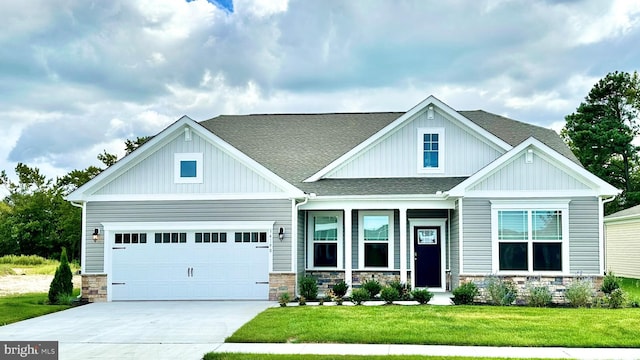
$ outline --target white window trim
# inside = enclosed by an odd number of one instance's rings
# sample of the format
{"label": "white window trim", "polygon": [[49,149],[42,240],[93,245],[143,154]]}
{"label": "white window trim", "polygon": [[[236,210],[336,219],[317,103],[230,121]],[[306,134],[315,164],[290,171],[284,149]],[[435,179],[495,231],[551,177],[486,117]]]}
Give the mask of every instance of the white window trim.
{"label": "white window trim", "polygon": [[[503,275],[562,275],[567,275],[570,273],[569,244],[569,200],[541,201],[493,200],[491,203],[491,223],[492,245],[492,273]],[[499,266],[499,250],[498,227],[498,212],[502,210],[517,210],[528,211],[528,218],[531,219],[530,212],[538,210],[561,211],[562,223],[562,271],[533,271],[533,253],[531,237],[532,228],[530,223],[528,228],[529,234],[527,242],[528,246],[528,271],[516,271],[512,270],[504,271],[500,271]]]}
{"label": "white window trim", "polygon": [[[343,213],[340,211],[313,211],[308,213],[307,222],[307,269],[312,270],[340,270],[344,269],[344,230]],[[313,220],[315,216],[336,216],[338,220],[337,243],[337,267],[314,267],[313,263],[314,261],[314,228]]]}
{"label": "white window trim", "polygon": [[[359,211],[358,218],[358,268],[361,269],[390,270],[394,270],[394,245],[395,241],[394,236],[394,211]],[[388,257],[388,267],[365,267],[365,259],[364,222],[364,216],[378,216],[380,215],[389,216]]]}
{"label": "white window trim", "polygon": [[[174,183],[203,183],[203,153],[174,153]],[[182,161],[186,161],[196,161],[196,177],[181,177],[180,166]]]}
{"label": "white window trim", "polygon": [[[417,142],[416,146],[417,152],[417,172],[421,174],[439,174],[444,173],[444,162],[445,140],[445,128],[417,128]],[[423,143],[424,145],[423,136],[426,134],[438,134],[439,138],[438,163],[440,165],[436,168],[424,168],[424,152]]]}

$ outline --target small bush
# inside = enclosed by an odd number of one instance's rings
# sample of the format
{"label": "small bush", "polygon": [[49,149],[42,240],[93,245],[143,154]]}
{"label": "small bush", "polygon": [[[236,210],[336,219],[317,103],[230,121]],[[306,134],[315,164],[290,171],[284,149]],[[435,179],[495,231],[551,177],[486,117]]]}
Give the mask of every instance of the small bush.
{"label": "small bush", "polygon": [[389,286],[395,289],[399,294],[399,300],[410,300],[411,296],[411,286],[396,279],[388,283],[388,287]]}
{"label": "small bush", "polygon": [[475,283],[471,282],[467,282],[462,284],[452,291],[453,296],[453,300],[454,304],[459,305],[468,304],[472,304],[474,300],[474,297],[478,295],[478,289]]}
{"label": "small bush", "polygon": [[640,299],[636,298],[631,298],[633,299],[629,300],[629,306],[633,308],[640,308]]}
{"label": "small bush", "polygon": [[400,295],[398,291],[393,287],[389,286],[384,286],[386,287],[383,287],[380,294],[382,299],[384,300],[386,304],[391,304],[395,301],[399,300],[400,299]]}
{"label": "small bush", "polygon": [[529,288],[529,293],[527,297],[527,305],[535,307],[544,307],[549,305],[552,300],[552,296],[551,292],[548,287],[544,286],[533,286]]}
{"label": "small bush", "polygon": [[418,303],[422,304],[426,304],[433,298],[434,294],[428,290],[426,289],[416,289],[411,292],[411,294],[414,300],[418,301]]}
{"label": "small bush", "polygon": [[565,293],[565,297],[567,301],[571,306],[576,307],[586,307],[591,305],[593,298],[593,286],[591,282],[587,280],[576,280],[567,286]]}
{"label": "small bush", "polygon": [[362,288],[366,290],[369,294],[369,298],[373,298],[380,293],[380,292],[382,288],[381,284],[376,280],[374,279],[373,279],[365,281],[362,285]]}
{"label": "small bush", "polygon": [[73,276],[68,262],[66,250],[64,247],[61,253],[60,264],[56,270],[54,277],[50,285],[48,296],[49,302],[52,304],[57,304],[62,297],[65,296],[71,295],[73,290],[73,285],[72,280]]}
{"label": "small bush", "polygon": [[370,294],[366,289],[362,288],[357,288],[352,291],[351,296],[351,302],[352,302],[356,305],[360,305],[370,298]]}
{"label": "small bush", "polygon": [[333,294],[338,297],[344,297],[348,291],[349,285],[345,283],[347,282],[341,281],[340,281],[332,287]]}
{"label": "small bush", "polygon": [[603,277],[603,282],[600,290],[606,294],[610,294],[615,290],[620,288],[621,286],[621,279],[620,279],[611,271],[610,271]]}
{"label": "small bush", "polygon": [[616,308],[621,308],[624,306],[627,299],[627,295],[621,288],[617,288],[607,295],[607,297],[609,308],[618,309]]}
{"label": "small bush", "polygon": [[489,298],[489,302],[495,305],[508,306],[512,304],[516,300],[517,294],[517,289],[515,285],[512,281],[508,280],[495,276],[491,276],[486,278],[486,288],[487,294]]}
{"label": "small bush", "polygon": [[59,305],[68,305],[70,306],[74,304],[74,303],[77,299],[77,297],[71,294],[62,294],[58,296],[57,303]]}
{"label": "small bush", "polygon": [[306,298],[304,296],[300,296],[298,300],[299,306],[305,306],[306,304]]}
{"label": "small bush", "polygon": [[318,287],[317,282],[315,278],[310,276],[306,276],[299,279],[300,291],[300,295],[304,297],[309,300],[316,300],[318,293]]}
{"label": "small bush", "polygon": [[279,296],[278,301],[281,307],[286,307],[288,302],[290,301],[290,296],[288,292],[284,292]]}

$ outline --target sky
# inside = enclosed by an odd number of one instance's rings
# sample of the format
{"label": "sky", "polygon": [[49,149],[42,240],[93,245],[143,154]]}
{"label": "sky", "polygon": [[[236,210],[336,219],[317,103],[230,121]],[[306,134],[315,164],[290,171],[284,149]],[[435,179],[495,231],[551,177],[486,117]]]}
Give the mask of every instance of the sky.
{"label": "sky", "polygon": [[407,111],[431,94],[457,110],[483,110],[558,130],[562,128],[565,116],[573,112],[598,80],[613,71],[640,71],[640,0],[577,0],[555,1],[469,0],[440,1],[420,0],[313,0],[309,1],[281,0],[34,0],[0,2],[3,23],[0,35],[0,168],[11,175],[18,162],[37,167],[51,179],[99,163],[96,156],[104,150],[123,156],[125,139],[155,134],[184,115],[198,121],[224,114]]}

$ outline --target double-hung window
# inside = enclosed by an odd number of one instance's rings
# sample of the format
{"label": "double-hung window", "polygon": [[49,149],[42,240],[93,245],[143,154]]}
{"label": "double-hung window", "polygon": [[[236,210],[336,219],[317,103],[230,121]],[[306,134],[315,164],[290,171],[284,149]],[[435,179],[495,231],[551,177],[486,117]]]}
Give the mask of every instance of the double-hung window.
{"label": "double-hung window", "polygon": [[361,211],[359,214],[359,258],[360,268],[393,268],[393,238],[394,230],[393,226],[394,220],[392,211]]}
{"label": "double-hung window", "polygon": [[444,173],[444,128],[418,128],[417,147],[418,171],[420,173]]}
{"label": "double-hung window", "polygon": [[563,272],[568,270],[568,202],[542,204],[544,203],[536,203],[525,206],[508,202],[492,202],[492,218],[494,270],[501,272]]}
{"label": "double-hung window", "polygon": [[339,269],[343,267],[343,221],[341,212],[323,211],[309,212],[308,223],[308,241],[307,264],[309,268],[328,268]]}

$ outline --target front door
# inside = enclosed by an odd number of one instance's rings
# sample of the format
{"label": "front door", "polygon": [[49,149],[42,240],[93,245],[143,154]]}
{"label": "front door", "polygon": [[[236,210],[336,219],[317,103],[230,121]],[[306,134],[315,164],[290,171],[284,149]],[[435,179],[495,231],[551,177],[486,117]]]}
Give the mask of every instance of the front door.
{"label": "front door", "polygon": [[437,226],[414,226],[414,258],[415,280],[415,287],[423,287],[438,288],[442,287],[442,274],[441,253],[442,249],[441,242],[441,235],[440,233],[441,227]]}

